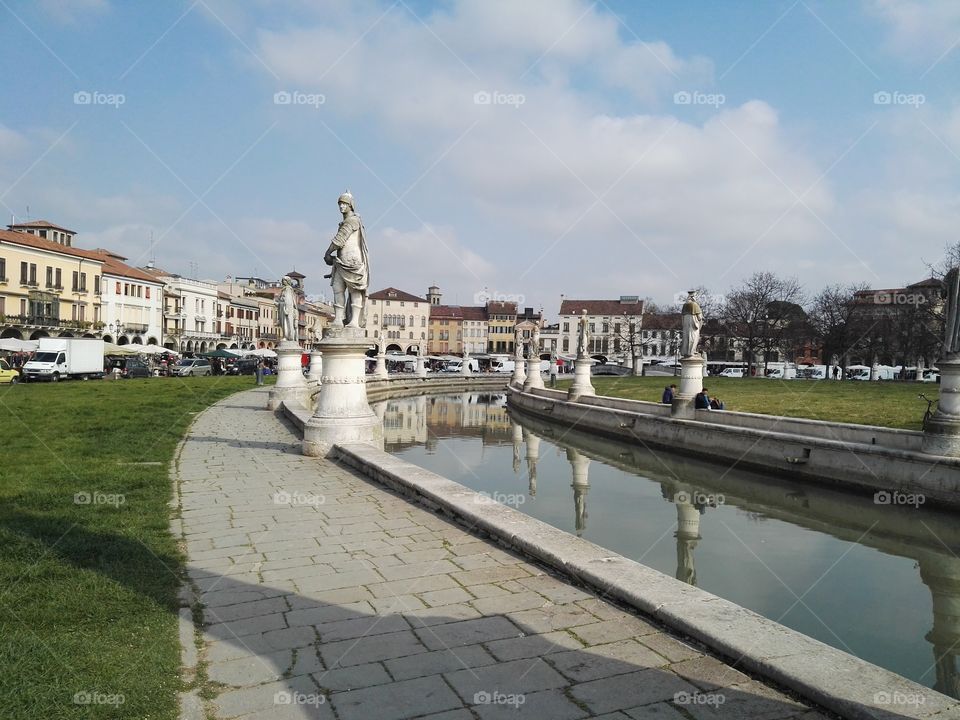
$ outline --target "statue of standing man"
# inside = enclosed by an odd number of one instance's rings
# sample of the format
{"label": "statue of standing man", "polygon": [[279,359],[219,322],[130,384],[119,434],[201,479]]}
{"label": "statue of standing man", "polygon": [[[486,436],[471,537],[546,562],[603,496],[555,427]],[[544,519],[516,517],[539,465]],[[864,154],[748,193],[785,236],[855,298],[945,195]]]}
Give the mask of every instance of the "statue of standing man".
{"label": "statue of standing man", "polygon": [[283,340],[287,341],[298,342],[298,306],[296,294],[294,290],[291,278],[285,276],[282,280],[282,288],[276,300],[277,314],[277,319],[280,326]]}
{"label": "statue of standing man", "polygon": [[338,230],[324,256],[324,262],[332,267],[331,284],[333,289],[335,313],[332,328],[365,328],[365,308],[369,278],[369,266],[365,233],[360,217],[355,212],[354,198],[348,190],[338,198],[338,207],[343,215]]}
{"label": "statue of standing man", "polygon": [[588,357],[590,337],[587,320],[587,310],[583,309],[579,323],[579,330],[577,350],[577,356],[580,358]]}
{"label": "statue of standing man", "polygon": [[943,351],[943,360],[960,360],[960,267],[954,267],[946,274],[945,281],[947,293],[947,301],[945,309],[945,333]]}
{"label": "statue of standing man", "polygon": [[695,292],[691,290],[682,308],[682,335],[680,349],[681,357],[691,357],[697,354],[700,337],[700,331],[703,324],[703,313],[695,297]]}

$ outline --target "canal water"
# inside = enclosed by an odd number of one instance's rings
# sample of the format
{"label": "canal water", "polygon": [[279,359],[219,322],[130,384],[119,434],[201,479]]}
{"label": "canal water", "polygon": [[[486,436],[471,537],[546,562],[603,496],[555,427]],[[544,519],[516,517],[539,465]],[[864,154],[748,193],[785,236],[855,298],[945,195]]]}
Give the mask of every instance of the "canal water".
{"label": "canal water", "polygon": [[796,630],[953,697],[960,697],[960,558],[960,526],[955,515],[920,505],[889,504],[886,498],[837,491],[660,450],[605,439],[507,411],[505,393],[472,393],[393,400],[374,406],[383,419],[387,451],[496,499],[536,518],[745,607]]}

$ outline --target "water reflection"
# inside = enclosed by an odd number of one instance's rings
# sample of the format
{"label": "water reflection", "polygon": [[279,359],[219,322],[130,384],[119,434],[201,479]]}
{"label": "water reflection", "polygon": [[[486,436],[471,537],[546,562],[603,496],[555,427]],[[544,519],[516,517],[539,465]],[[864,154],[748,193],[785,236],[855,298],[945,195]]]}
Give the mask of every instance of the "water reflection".
{"label": "water reflection", "polygon": [[[955,697],[960,697],[960,675],[957,657],[960,644],[960,531],[955,514],[875,504],[873,498],[800,483],[602,438],[526,416],[509,416],[501,393],[417,398],[381,403],[387,449],[478,490],[517,492],[516,482],[525,483],[530,497],[520,510],[652,566],[864,658]],[[587,498],[593,481],[592,510],[602,521],[588,524]],[[658,541],[672,536],[675,546],[667,559]],[[696,556],[700,554],[702,577],[698,578]]]}

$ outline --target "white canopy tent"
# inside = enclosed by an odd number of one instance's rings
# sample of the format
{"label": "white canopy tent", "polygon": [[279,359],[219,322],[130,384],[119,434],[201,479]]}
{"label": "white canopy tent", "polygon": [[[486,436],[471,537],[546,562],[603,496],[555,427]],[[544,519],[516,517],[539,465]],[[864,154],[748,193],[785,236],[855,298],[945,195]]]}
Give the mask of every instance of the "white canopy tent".
{"label": "white canopy tent", "polygon": [[277,354],[274,350],[267,348],[261,348],[253,350],[247,351],[243,351],[244,356],[252,356],[270,358],[276,358]]}
{"label": "white canopy tent", "polygon": [[0,340],[0,350],[14,352],[32,352],[37,350],[39,345],[39,340],[28,340],[26,341],[14,338],[5,338]]}

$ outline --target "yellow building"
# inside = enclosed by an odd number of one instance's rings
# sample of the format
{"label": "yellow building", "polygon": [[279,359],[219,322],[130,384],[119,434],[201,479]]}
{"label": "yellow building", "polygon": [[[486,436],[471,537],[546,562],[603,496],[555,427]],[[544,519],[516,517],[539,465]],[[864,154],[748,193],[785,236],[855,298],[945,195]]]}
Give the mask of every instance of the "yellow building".
{"label": "yellow building", "polygon": [[102,254],[72,247],[74,232],[45,221],[36,221],[10,226],[9,230],[0,230],[0,337],[26,339],[53,336],[83,336],[98,337],[102,336],[101,299],[100,291],[104,259]]}
{"label": "yellow building", "polygon": [[451,354],[461,355],[463,349],[462,340],[463,310],[459,306],[439,305],[434,304],[429,306],[428,353],[444,355]]}

